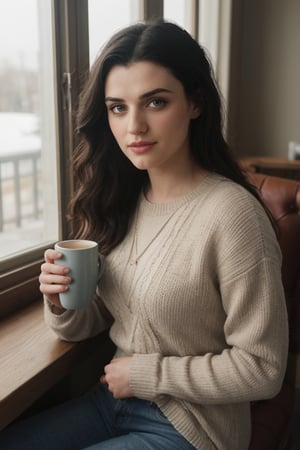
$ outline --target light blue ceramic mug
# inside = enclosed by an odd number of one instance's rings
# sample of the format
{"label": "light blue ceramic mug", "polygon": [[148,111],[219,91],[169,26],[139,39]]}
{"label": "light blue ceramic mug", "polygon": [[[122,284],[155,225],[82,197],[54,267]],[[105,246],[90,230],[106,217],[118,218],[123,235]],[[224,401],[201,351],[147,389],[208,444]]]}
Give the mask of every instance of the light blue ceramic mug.
{"label": "light blue ceramic mug", "polygon": [[64,308],[74,310],[87,307],[92,302],[96,289],[97,283],[103,272],[104,264],[103,257],[98,252],[98,245],[96,242],[87,240],[65,240],[55,243],[55,250],[63,254],[60,259],[55,260],[55,264],[64,265],[70,269],[69,275],[71,276],[72,282],[69,286],[68,291],[59,294],[59,298],[61,303]]}

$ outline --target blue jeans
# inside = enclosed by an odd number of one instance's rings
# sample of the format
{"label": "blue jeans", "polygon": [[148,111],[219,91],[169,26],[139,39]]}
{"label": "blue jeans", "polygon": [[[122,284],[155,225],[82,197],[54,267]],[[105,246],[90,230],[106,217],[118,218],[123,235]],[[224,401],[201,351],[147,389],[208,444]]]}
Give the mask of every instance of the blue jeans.
{"label": "blue jeans", "polygon": [[172,425],[156,405],[148,401],[132,398],[121,400],[115,400],[105,385],[97,388],[97,389],[82,397],[71,401],[49,410],[10,427],[0,433],[0,449],[7,450],[78,450],[84,449],[93,450],[125,450],[129,449],[150,450],[190,450],[194,448]]}

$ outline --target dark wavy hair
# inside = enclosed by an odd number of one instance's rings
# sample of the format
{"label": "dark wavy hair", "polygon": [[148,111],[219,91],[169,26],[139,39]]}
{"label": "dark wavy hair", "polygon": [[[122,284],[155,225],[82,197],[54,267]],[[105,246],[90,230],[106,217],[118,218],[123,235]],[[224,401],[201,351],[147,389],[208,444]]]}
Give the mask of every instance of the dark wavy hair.
{"label": "dark wavy hair", "polygon": [[110,130],[105,103],[105,83],[110,70],[117,65],[126,65],[140,61],[148,61],[156,63],[168,69],[183,85],[187,98],[192,100],[202,109],[199,118],[192,120],[190,126],[190,147],[194,160],[205,169],[224,175],[244,187],[258,198],[256,191],[249,183],[232,155],[223,137],[222,110],[221,100],[210,63],[202,47],[185,31],[175,24],[161,20],[156,22],[135,24],[116,33],[107,43],[91,69],[87,82],[80,97],[77,124],[80,142],[75,152],[74,162],[75,178],[78,184],[71,206],[71,218],[75,225],[75,237],[88,238],[98,241],[100,250],[103,254],[107,254],[120,243],[126,234],[141,190],[148,180],[147,171],[136,169],[121,151]]}

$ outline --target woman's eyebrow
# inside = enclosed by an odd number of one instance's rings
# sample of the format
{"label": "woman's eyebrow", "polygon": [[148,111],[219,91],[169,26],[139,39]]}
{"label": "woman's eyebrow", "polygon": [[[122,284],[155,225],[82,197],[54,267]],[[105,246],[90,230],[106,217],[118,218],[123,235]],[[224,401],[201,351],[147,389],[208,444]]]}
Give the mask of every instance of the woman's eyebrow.
{"label": "woman's eyebrow", "polygon": [[172,91],[168,89],[164,88],[156,88],[156,89],[149,91],[145,93],[140,96],[140,99],[144,99],[160,93],[172,93]]}
{"label": "woman's eyebrow", "polygon": [[[172,91],[168,89],[164,88],[157,88],[150,91],[146,92],[139,97],[140,100],[147,98],[160,93],[172,93]],[[107,96],[109,97],[105,97],[105,102],[125,102],[125,100],[121,98],[113,97]]]}

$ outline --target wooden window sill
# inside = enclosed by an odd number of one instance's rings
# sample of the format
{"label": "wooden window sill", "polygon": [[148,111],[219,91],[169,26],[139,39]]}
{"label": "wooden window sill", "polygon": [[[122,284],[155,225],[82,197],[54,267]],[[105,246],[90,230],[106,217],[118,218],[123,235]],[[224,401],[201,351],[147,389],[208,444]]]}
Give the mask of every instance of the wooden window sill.
{"label": "wooden window sill", "polygon": [[0,321],[0,366],[1,370],[0,395],[0,430],[13,421],[39,398],[64,377],[88,354],[96,349],[104,340],[102,335],[96,337],[80,343],[72,343],[59,340],[52,331],[45,326],[43,315],[43,302],[39,301],[11,316]]}

